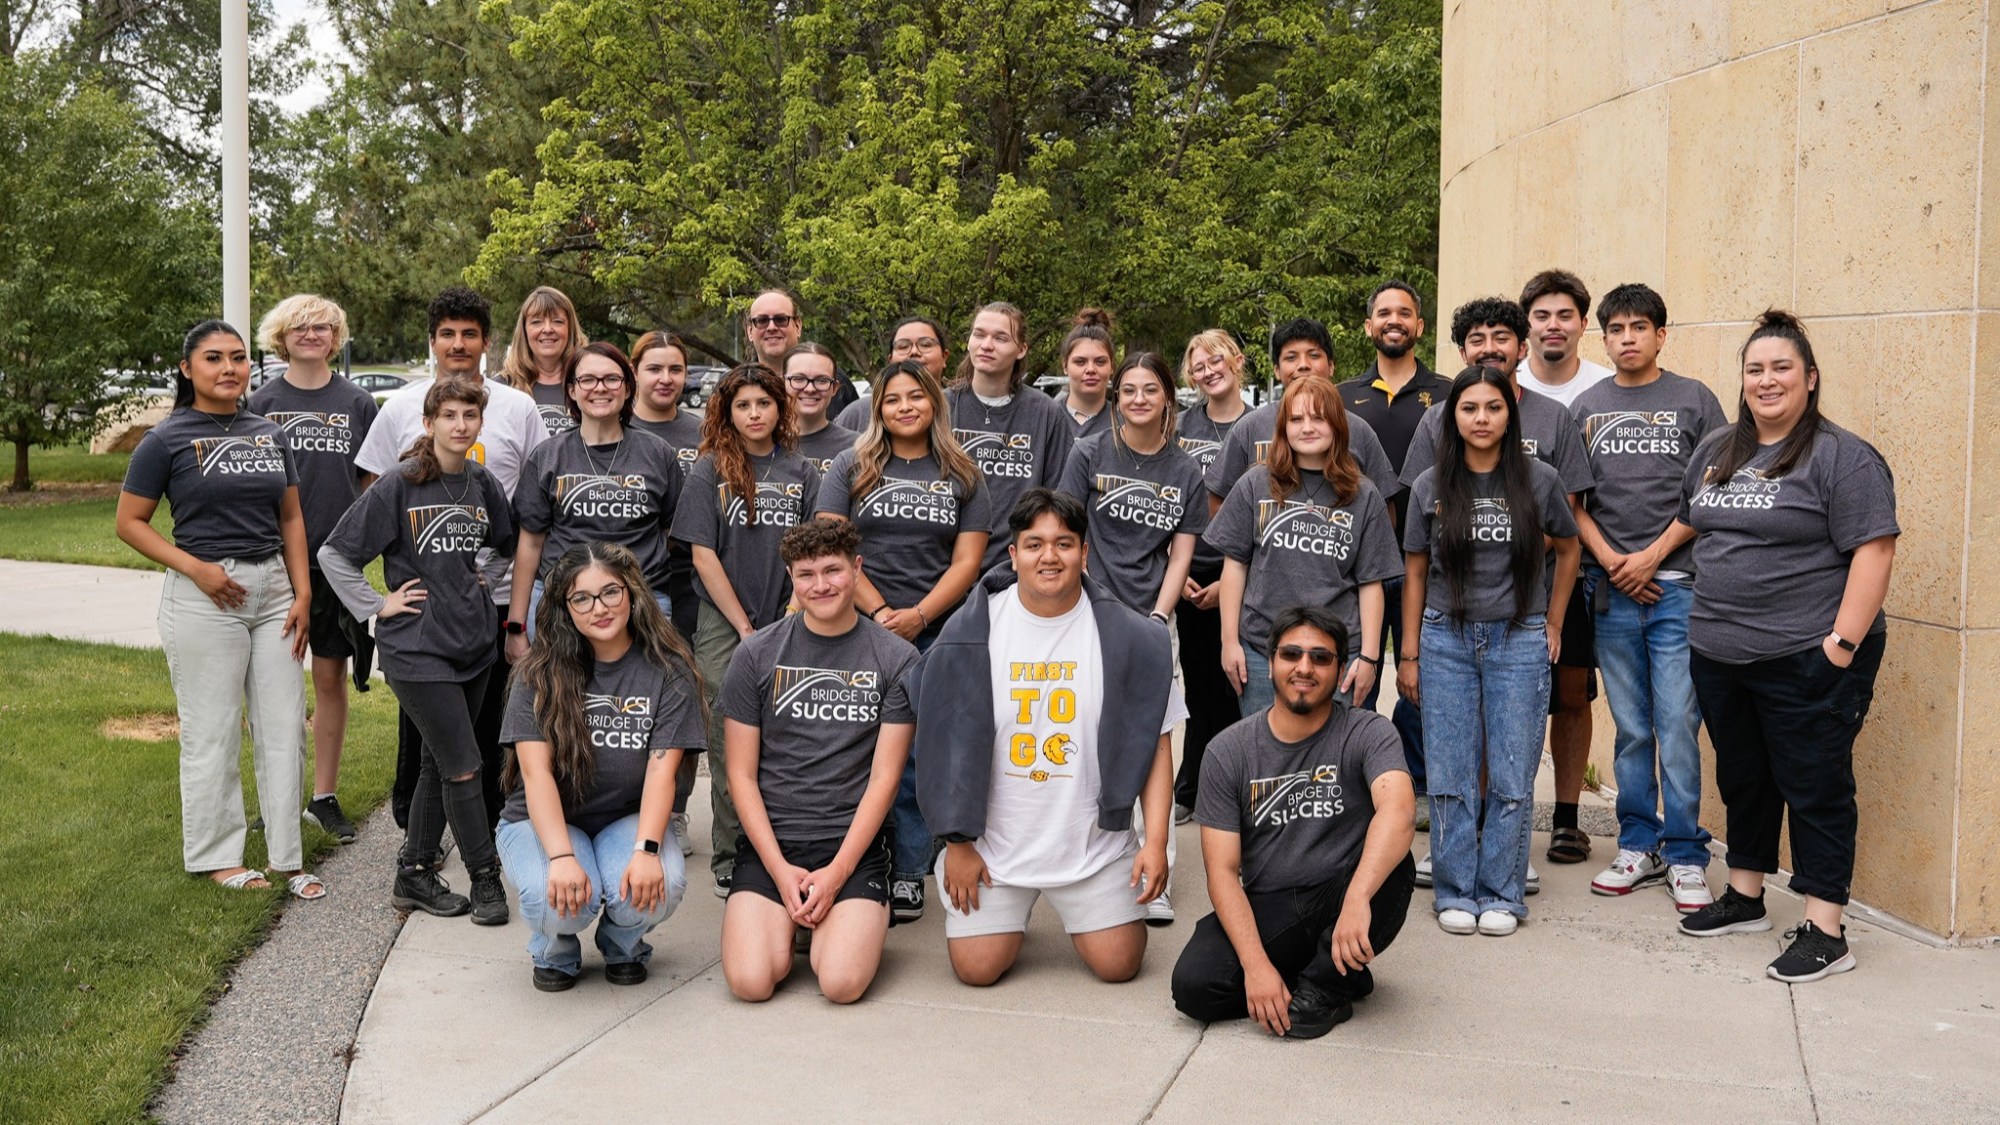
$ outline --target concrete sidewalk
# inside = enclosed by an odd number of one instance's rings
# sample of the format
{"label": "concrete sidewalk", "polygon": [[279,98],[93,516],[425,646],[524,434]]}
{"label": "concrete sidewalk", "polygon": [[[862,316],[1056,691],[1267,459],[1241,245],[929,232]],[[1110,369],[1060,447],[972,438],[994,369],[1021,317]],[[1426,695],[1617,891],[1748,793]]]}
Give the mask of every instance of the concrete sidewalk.
{"label": "concrete sidewalk", "polygon": [[0,559],[0,631],[148,648],[160,647],[156,619],[165,572]]}

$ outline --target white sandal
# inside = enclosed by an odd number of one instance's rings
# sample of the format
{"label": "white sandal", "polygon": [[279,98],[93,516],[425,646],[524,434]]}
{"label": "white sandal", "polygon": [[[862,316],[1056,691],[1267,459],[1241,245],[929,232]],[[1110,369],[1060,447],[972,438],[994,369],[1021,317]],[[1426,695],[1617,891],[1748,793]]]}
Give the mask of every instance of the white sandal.
{"label": "white sandal", "polygon": [[[317,876],[307,871],[288,877],[287,888],[290,894],[303,901],[316,901],[327,896],[326,884]],[[317,893],[305,893],[312,889],[317,889]]]}
{"label": "white sandal", "polygon": [[260,870],[248,867],[224,879],[218,880],[209,875],[210,881],[223,888],[231,890],[259,890],[268,888],[253,888],[248,885],[254,881],[264,881],[268,884],[268,876]]}

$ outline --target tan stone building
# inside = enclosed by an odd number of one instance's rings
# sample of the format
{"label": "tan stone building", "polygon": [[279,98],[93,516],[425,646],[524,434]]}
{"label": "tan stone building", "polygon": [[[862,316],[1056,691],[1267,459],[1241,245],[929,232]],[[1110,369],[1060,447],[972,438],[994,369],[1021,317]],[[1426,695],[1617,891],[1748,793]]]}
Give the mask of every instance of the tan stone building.
{"label": "tan stone building", "polygon": [[[1553,265],[1576,270],[1597,294],[1626,281],[1645,281],[1665,294],[1672,322],[1663,365],[1712,384],[1733,417],[1739,396],[1736,352],[1763,307],[1789,307],[1807,319],[1822,368],[1825,413],[1876,444],[1896,472],[1902,535],[1889,602],[1889,646],[1872,713],[1855,754],[1861,809],[1856,899],[1937,934],[1964,941],[2000,935],[2000,481],[2000,149],[1999,4],[1976,0],[1445,0],[1439,324],[1459,302],[1491,292],[1514,296],[1529,273]],[[1599,767],[1608,778],[1609,714],[1599,709]],[[1706,820],[1719,829],[1722,814],[1711,783]],[[1583,354],[1606,362],[1594,336]]]}

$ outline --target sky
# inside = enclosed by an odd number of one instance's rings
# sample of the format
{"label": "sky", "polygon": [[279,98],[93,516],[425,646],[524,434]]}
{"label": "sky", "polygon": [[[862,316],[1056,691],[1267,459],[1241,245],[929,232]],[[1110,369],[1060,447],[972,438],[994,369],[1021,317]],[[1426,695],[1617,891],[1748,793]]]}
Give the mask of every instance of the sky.
{"label": "sky", "polygon": [[[281,28],[287,29],[302,22],[308,29],[309,52],[322,62],[331,63],[350,61],[340,44],[321,0],[273,0],[274,15]],[[287,112],[296,113],[309,109],[323,101],[330,89],[322,77],[310,77],[296,90],[278,101]]]}

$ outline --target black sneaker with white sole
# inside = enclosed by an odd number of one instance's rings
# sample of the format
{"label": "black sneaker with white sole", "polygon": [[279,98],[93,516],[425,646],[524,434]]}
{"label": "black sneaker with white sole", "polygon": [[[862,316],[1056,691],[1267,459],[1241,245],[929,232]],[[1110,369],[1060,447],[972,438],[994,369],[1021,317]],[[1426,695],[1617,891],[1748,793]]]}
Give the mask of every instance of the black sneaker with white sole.
{"label": "black sneaker with white sole", "polygon": [[1324,1036],[1339,1024],[1351,1018],[1353,1011],[1349,1001],[1333,997],[1311,982],[1301,979],[1292,991],[1288,1012],[1289,1028],[1285,1034],[1285,1038],[1308,1039]]}
{"label": "black sneaker with white sole", "polygon": [[892,923],[898,924],[915,922],[923,916],[925,904],[925,887],[921,877],[911,878],[896,875],[891,882],[890,904],[892,913]]}
{"label": "black sneaker with white sole", "polygon": [[453,917],[465,914],[472,908],[469,898],[453,892],[432,866],[422,865],[400,865],[394,882],[391,898],[392,905],[398,909],[408,911],[420,910],[439,917]]}
{"label": "black sneaker with white sole", "polygon": [[302,817],[305,821],[315,824],[336,838],[339,844],[352,844],[358,836],[355,825],[345,816],[336,796],[312,799],[303,810]]}
{"label": "black sneaker with white sole", "polygon": [[1706,907],[1684,917],[1677,928],[1689,936],[1710,937],[1729,934],[1770,931],[1772,925],[1766,913],[1763,895],[1752,898],[1728,887],[1721,897]]}
{"label": "black sneaker with white sole", "polygon": [[1793,944],[1767,967],[1767,975],[1774,979],[1791,984],[1816,982],[1828,976],[1849,971],[1855,967],[1856,961],[1844,938],[1844,925],[1839,935],[1827,934],[1809,920],[1805,920],[1784,935]]}

